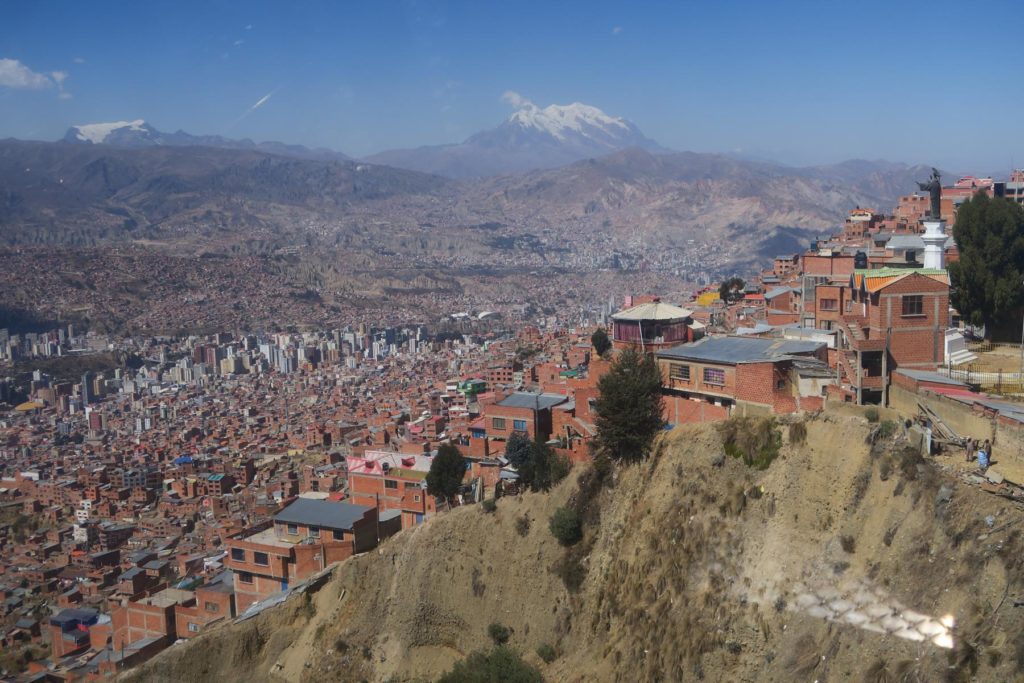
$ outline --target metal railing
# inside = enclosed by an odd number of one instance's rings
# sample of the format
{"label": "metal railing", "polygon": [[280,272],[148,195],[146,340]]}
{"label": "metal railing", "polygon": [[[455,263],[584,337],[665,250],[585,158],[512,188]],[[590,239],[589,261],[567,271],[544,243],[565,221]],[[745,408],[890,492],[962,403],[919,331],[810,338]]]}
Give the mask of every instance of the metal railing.
{"label": "metal railing", "polygon": [[1024,394],[1024,373],[1018,372],[1006,372],[1001,369],[994,371],[980,371],[973,363],[965,366],[949,367],[946,373],[949,377],[981,390],[998,394]]}

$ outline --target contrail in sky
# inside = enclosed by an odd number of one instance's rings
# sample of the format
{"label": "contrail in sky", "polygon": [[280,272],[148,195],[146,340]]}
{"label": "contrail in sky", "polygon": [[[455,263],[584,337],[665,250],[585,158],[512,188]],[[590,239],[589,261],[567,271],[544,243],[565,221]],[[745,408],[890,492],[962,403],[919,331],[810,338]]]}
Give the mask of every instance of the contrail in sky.
{"label": "contrail in sky", "polygon": [[228,126],[228,131],[253,112],[264,105],[277,91],[277,89],[275,89],[258,100],[244,112],[234,121]]}

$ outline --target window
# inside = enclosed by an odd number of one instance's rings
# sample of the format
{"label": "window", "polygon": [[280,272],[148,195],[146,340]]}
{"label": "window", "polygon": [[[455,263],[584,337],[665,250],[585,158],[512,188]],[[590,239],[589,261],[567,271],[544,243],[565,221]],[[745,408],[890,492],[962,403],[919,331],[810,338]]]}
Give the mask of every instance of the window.
{"label": "window", "polygon": [[336,529],[332,531],[332,536],[334,540],[339,541],[344,540],[344,531]]}
{"label": "window", "polygon": [[262,566],[269,566],[269,557],[267,553],[261,552],[254,552],[254,564]]}
{"label": "window", "polygon": [[417,494],[413,496],[413,500],[416,504],[417,503],[421,502],[421,496],[418,494]]}
{"label": "window", "polygon": [[497,430],[506,430],[506,420],[503,418],[492,418],[492,427]]}
{"label": "window", "polygon": [[906,295],[902,297],[902,316],[919,316],[923,315],[923,295]]}
{"label": "window", "polygon": [[312,538],[319,538],[321,530],[317,527],[311,526],[309,529],[309,536]]}
{"label": "window", "polygon": [[685,381],[689,381],[691,376],[690,371],[690,365],[676,364],[674,363],[670,364],[669,373],[670,378]]}
{"label": "window", "polygon": [[244,562],[246,558],[245,555],[245,550],[240,548],[231,548],[231,559],[235,561]]}
{"label": "window", "polygon": [[820,309],[823,311],[838,311],[838,299],[827,298],[829,299],[820,299]]}
{"label": "window", "polygon": [[246,572],[239,572],[238,576],[241,583],[249,584],[253,584],[253,574]]}
{"label": "window", "polygon": [[219,612],[220,605],[215,602],[211,602],[207,601],[204,606],[205,610],[209,612],[214,613]]}
{"label": "window", "polygon": [[195,633],[199,632],[200,628],[199,624],[194,623],[189,621],[188,626],[188,631],[191,632]]}
{"label": "window", "polygon": [[384,487],[387,489],[398,489],[398,482],[393,480],[384,480]]}
{"label": "window", "polygon": [[293,524],[288,524],[287,527],[287,533],[290,535],[298,535],[298,529],[297,525]]}
{"label": "window", "polygon": [[527,424],[526,420],[517,420],[519,419],[513,421],[513,431],[527,431]]}
{"label": "window", "polygon": [[704,368],[703,373],[703,380],[705,384],[719,385],[721,386],[725,384],[725,373],[724,369],[714,368]]}

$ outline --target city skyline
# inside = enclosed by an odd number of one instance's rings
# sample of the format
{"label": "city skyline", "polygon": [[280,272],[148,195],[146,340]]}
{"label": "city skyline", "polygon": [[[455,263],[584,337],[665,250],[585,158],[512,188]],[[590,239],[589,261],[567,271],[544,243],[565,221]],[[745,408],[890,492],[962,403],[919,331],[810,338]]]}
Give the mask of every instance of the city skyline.
{"label": "city skyline", "polygon": [[315,2],[301,7],[173,4],[73,7],[44,4],[9,6],[0,38],[0,137],[55,140],[73,125],[143,118],[158,129],[327,147],[358,157],[387,149],[459,142],[506,119],[526,99],[540,106],[585,102],[632,121],[647,135],[671,150],[728,153],[801,166],[861,158],[932,164],[957,172],[998,173],[1019,164],[1024,152],[1005,140],[1005,123],[1024,102],[1024,95],[1006,85],[1000,63],[1015,63],[1024,51],[1008,23],[968,21],[962,5],[941,2],[859,6],[794,4],[779,8],[727,4],[624,8],[606,4],[488,6],[412,3],[344,7]]}

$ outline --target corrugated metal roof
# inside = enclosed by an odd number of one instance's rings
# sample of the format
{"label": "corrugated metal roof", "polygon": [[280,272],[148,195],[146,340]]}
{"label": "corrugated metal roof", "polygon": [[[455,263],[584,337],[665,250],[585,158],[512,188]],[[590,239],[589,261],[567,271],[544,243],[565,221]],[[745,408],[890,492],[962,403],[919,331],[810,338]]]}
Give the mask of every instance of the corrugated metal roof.
{"label": "corrugated metal roof", "polygon": [[342,530],[351,529],[354,523],[363,517],[370,507],[345,503],[300,498],[273,517],[275,522],[300,524]]}
{"label": "corrugated metal roof", "polygon": [[680,345],[657,354],[660,357],[713,362],[733,365],[737,364],[778,360],[785,356],[792,355],[810,354],[826,346],[824,342],[783,339],[769,339],[733,336],[724,337],[707,337],[696,342]]}
{"label": "corrugated metal roof", "polygon": [[502,407],[523,408],[537,409],[544,410],[560,404],[568,400],[568,397],[560,394],[554,394],[546,393],[538,394],[526,392],[517,392],[512,394],[497,404]]}

